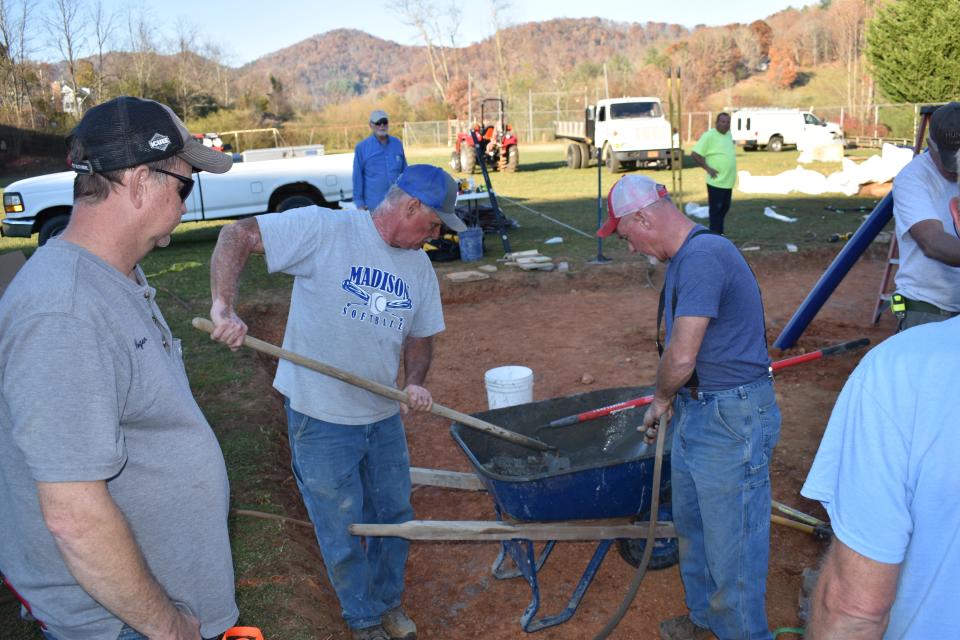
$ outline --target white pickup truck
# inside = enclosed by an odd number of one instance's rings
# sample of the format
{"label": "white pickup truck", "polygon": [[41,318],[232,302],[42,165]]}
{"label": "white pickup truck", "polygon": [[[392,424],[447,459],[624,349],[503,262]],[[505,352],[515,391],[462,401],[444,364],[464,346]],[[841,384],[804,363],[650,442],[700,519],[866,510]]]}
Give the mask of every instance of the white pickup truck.
{"label": "white pickup truck", "polygon": [[[348,153],[235,163],[231,170],[223,174],[200,173],[193,175],[197,183],[186,203],[187,209],[182,222],[237,218],[268,212],[274,212],[313,204],[338,209],[342,200],[352,199],[352,179],[353,153]],[[40,245],[61,232],[67,225],[72,208],[74,172],[68,171],[19,180],[9,185],[3,192],[4,217],[0,231],[4,237],[28,237],[38,232]]]}
{"label": "white pickup truck", "polygon": [[660,100],[654,97],[630,97],[624,98],[599,100],[597,104],[588,106],[583,121],[555,121],[555,138],[570,140],[566,150],[567,165],[571,168],[587,168],[597,149],[601,149],[603,162],[611,173],[619,172],[623,168],[669,168],[674,157],[679,158],[679,153],[673,139],[671,125],[664,115]]}

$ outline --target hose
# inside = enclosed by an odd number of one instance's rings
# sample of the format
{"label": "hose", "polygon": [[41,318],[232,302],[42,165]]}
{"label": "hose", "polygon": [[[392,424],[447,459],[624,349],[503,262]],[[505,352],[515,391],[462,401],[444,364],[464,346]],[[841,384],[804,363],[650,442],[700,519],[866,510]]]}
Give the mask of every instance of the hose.
{"label": "hose", "polygon": [[666,428],[658,428],[655,453],[649,524],[644,551],[641,561],[637,568],[632,582],[619,607],[613,616],[594,638],[594,640],[604,640],[613,632],[620,622],[633,602],[646,573],[653,550],[656,537],[656,531],[658,518],[662,463]]}

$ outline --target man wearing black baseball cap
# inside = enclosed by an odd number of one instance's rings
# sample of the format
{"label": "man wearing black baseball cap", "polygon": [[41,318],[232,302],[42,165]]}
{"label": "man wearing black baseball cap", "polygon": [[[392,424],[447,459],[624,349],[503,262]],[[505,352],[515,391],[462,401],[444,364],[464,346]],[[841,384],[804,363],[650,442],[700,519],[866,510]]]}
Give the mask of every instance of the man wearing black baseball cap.
{"label": "man wearing black baseball cap", "polygon": [[928,152],[915,157],[895,178],[893,189],[895,229],[899,247],[899,265],[895,278],[896,290],[891,299],[891,307],[898,319],[898,331],[929,322],[940,321],[960,314],[960,235],[950,208],[951,200],[959,195],[957,184],[957,154],[960,149],[960,103],[952,102],[938,108],[931,116],[928,140]]}
{"label": "man wearing black baseball cap", "polygon": [[69,163],[76,172],[73,213],[65,232],[38,249],[0,298],[0,351],[4,366],[0,393],[0,569],[50,638],[163,638],[195,640],[219,636],[238,619],[227,524],[229,490],[223,457],[217,440],[191,394],[183,366],[180,343],[167,325],[138,262],[156,246],[166,245],[185,208],[194,170],[227,171],[231,159],[196,142],[169,108],[154,101],[121,97],[90,109],[68,138]]}
{"label": "man wearing black baseball cap", "polygon": [[[295,276],[283,347],[393,388],[403,361],[403,388],[413,410],[428,410],[433,402],[430,392],[423,385],[432,360],[433,336],[444,329],[438,282],[428,257],[420,248],[426,240],[438,238],[442,223],[459,232],[466,228],[454,212],[458,184],[445,171],[429,165],[409,165],[373,212],[333,211],[313,206],[238,221],[222,229],[211,264],[213,338],[236,349],[241,346],[248,327],[235,313],[239,276],[250,253],[264,253],[269,272],[284,272]],[[411,520],[409,458],[398,403],[281,359],[273,386],[284,395],[293,471],[315,530],[327,572],[354,640],[415,639],[417,628],[401,607],[408,543],[400,538],[369,538],[365,545],[348,531],[350,523],[398,523]]]}

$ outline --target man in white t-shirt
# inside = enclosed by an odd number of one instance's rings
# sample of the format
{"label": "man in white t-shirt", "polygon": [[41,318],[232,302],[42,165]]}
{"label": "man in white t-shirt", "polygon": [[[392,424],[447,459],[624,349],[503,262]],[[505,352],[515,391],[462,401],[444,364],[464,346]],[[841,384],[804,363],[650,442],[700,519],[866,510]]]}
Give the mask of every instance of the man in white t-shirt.
{"label": "man in white t-shirt", "polygon": [[808,477],[800,493],[824,504],[836,536],[828,553],[811,600],[811,613],[806,635],[807,640],[842,638],[882,638],[913,640],[956,637],[960,621],[958,598],[960,579],[960,475],[956,471],[956,452],[960,450],[960,430],[950,416],[955,409],[954,402],[960,389],[960,317],[913,328],[888,339],[871,351],[851,375],[838,399]]}
{"label": "man in white t-shirt", "polygon": [[892,302],[892,309],[899,319],[898,331],[922,324],[945,319],[960,314],[960,237],[955,219],[950,210],[950,200],[958,195],[957,178],[957,153],[960,148],[960,103],[952,102],[938,108],[931,117],[927,152],[914,158],[895,178],[893,189],[896,234],[899,244],[899,267],[895,278],[896,290]]}
{"label": "man in white t-shirt", "polygon": [[[404,389],[414,410],[429,410],[433,399],[423,384],[431,362],[434,335],[444,329],[437,278],[421,244],[437,237],[442,223],[460,232],[466,227],[454,212],[458,184],[447,174],[434,166],[416,165],[407,167],[372,214],[354,211],[333,211],[313,206],[241,220],[222,229],[211,263],[213,337],[235,349],[240,347],[248,327],[234,312],[239,276],[250,253],[265,254],[268,270],[295,276],[283,347],[389,387],[395,387],[402,359]],[[397,523],[411,520],[409,458],[398,403],[281,359],[273,386],[284,395],[293,470],[314,528],[328,575],[354,640],[414,640],[417,628],[401,607],[408,541],[394,537],[360,539],[347,531],[352,523]]]}

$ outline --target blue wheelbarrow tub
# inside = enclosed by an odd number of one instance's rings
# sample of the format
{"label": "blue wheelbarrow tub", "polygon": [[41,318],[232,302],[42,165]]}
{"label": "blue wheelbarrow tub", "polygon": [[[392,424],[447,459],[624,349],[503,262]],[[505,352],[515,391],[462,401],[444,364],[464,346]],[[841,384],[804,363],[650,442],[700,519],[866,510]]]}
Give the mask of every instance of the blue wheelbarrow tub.
{"label": "blue wheelbarrow tub", "polygon": [[[476,417],[525,435],[535,437],[558,447],[559,454],[537,452],[456,423],[451,426],[451,435],[467,456],[502,514],[516,520],[555,521],[643,516],[650,506],[655,447],[646,445],[636,427],[641,424],[645,408],[636,408],[593,420],[563,427],[544,427],[553,420],[653,393],[650,387],[621,387],[601,390],[477,413]],[[661,482],[661,500],[670,494],[669,440],[664,458]]]}

